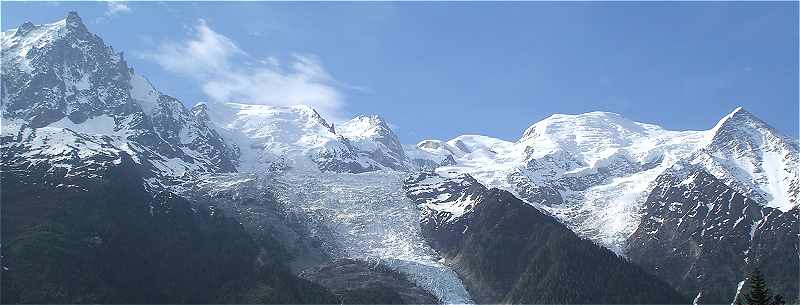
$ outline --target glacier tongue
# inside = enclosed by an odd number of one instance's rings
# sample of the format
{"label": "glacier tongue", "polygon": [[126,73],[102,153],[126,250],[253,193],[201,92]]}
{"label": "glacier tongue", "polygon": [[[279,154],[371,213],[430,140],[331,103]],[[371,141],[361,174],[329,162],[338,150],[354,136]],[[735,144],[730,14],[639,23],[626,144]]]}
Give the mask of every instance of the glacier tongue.
{"label": "glacier tongue", "polygon": [[443,302],[449,304],[473,303],[470,296],[456,274],[440,262],[437,254],[422,237],[419,225],[419,212],[415,204],[407,198],[402,187],[403,173],[380,171],[356,174],[289,170],[270,177],[272,186],[276,188],[275,193],[293,212],[307,215],[311,221],[309,225],[314,233],[326,237],[325,249],[331,256],[382,261],[404,274],[419,286],[429,291]]}

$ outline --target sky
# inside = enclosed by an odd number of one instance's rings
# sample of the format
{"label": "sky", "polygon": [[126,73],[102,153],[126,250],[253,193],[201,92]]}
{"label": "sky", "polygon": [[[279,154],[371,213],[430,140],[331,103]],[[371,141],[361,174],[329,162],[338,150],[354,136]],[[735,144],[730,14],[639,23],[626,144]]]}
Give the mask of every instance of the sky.
{"label": "sky", "polygon": [[189,106],[201,101],[232,101],[276,105],[309,104],[331,120],[340,122],[359,114],[378,114],[387,120],[403,143],[412,144],[424,139],[449,139],[462,134],[481,134],[516,141],[527,127],[555,113],[576,114],[594,111],[614,112],[635,121],[656,124],[672,130],[706,130],[739,105],[745,108],[785,134],[797,138],[800,97],[798,93],[798,2],[679,2],[675,3],[599,2],[415,2],[321,3],[247,2],[1,2],[3,31],[27,21],[46,24],[63,18],[68,11],[77,11],[89,29],[123,54],[129,65],[164,93],[178,98]]}

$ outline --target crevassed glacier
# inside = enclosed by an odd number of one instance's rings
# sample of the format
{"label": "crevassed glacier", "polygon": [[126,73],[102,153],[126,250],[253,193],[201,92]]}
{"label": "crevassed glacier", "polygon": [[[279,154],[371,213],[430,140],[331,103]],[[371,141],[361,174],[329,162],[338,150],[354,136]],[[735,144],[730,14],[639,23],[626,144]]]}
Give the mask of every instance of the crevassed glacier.
{"label": "crevassed glacier", "polygon": [[427,243],[421,235],[419,224],[419,213],[415,204],[406,197],[402,185],[403,173],[383,171],[356,174],[319,172],[307,173],[300,171],[290,170],[270,176],[270,184],[279,199],[285,203],[292,212],[305,214],[312,222],[308,224],[311,230],[328,237],[323,248],[327,249],[333,257],[344,257],[368,260],[379,260],[402,273],[419,286],[429,291],[443,302],[449,304],[473,303],[459,278],[452,270],[440,263],[438,255]]}

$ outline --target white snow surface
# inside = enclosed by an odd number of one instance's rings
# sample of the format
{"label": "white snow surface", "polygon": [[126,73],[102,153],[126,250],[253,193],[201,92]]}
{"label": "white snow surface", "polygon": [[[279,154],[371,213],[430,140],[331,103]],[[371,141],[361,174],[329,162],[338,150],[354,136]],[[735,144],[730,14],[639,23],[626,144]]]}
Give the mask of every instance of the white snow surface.
{"label": "white snow surface", "polygon": [[421,235],[419,221],[420,213],[415,203],[406,197],[402,182],[406,174],[394,171],[379,171],[356,174],[323,172],[305,172],[301,170],[291,169],[275,177],[273,184],[282,189],[279,193],[280,199],[297,212],[307,215],[312,219],[311,228],[318,233],[328,237],[326,247],[332,256],[370,260],[379,259],[406,276],[416,284],[430,292],[446,304],[457,304],[472,303],[470,296],[456,274],[450,269],[440,263],[438,255],[427,243]]}
{"label": "white snow surface", "polygon": [[63,19],[56,22],[48,24],[36,25],[25,35],[18,36],[16,34],[19,29],[14,29],[3,32],[0,37],[2,52],[2,67],[8,67],[15,66],[19,69],[27,73],[32,73],[32,68],[27,57],[28,53],[34,48],[41,48],[62,36],[65,33],[67,20]]}
{"label": "white snow surface", "polygon": [[144,112],[149,116],[152,116],[158,106],[158,99],[161,94],[158,90],[156,90],[148,80],[142,76],[131,72],[131,78],[130,82],[131,86],[131,98],[139,104]]}
{"label": "white snow surface", "polygon": [[[496,187],[516,192],[509,180],[509,174],[520,173],[537,185],[557,182],[562,177],[580,177],[597,173],[597,169],[618,162],[628,162],[640,164],[661,160],[660,165],[648,170],[639,171],[606,180],[585,190],[576,191],[566,190],[561,193],[567,203],[559,206],[538,206],[562,220],[580,234],[598,241],[619,253],[624,240],[635,230],[638,220],[638,207],[648,190],[650,183],[667,168],[701,146],[704,139],[704,132],[684,132],[668,131],[654,125],[633,122],[613,113],[594,112],[580,115],[554,115],[531,126],[516,143],[484,136],[470,135],[457,137],[444,143],[437,141],[424,141],[419,144],[420,150],[432,151],[436,154],[450,153],[457,161],[457,165],[440,167],[436,172],[443,173],[456,172],[469,174],[488,187]],[[544,166],[526,166],[530,162],[538,162]],[[551,162],[542,162],[551,158]]]}
{"label": "white snow surface", "polygon": [[[525,131],[520,139],[514,142],[484,136],[470,135],[460,136],[448,141],[424,140],[414,147],[406,146],[406,154],[413,158],[426,158],[438,163],[449,155],[456,159],[456,165],[439,167],[437,173],[468,173],[488,187],[496,187],[517,193],[508,175],[517,174],[524,176],[535,186],[550,185],[563,186],[560,192],[566,203],[559,205],[532,204],[551,213],[582,236],[592,239],[619,253],[623,252],[624,242],[638,226],[641,206],[652,187],[653,181],[668,169],[681,167],[684,162],[696,165],[732,184],[744,185],[741,191],[745,192],[749,189],[761,190],[767,199],[762,204],[786,211],[797,203],[797,142],[782,136],[763,122],[748,114],[735,125],[737,141],[743,139],[746,144],[720,145],[732,140],[718,135],[720,129],[731,117],[742,117],[743,109],[736,109],[712,129],[704,131],[670,131],[655,125],[631,121],[615,113],[593,112],[576,115],[556,114],[534,124]],[[566,179],[586,181],[585,187],[571,187]]]}
{"label": "white snow surface", "polygon": [[440,164],[449,156],[454,154],[444,142],[437,140],[424,140],[415,145],[404,145],[403,147],[408,158],[411,160],[419,159],[432,161],[436,164]]}
{"label": "white snow surface", "polygon": [[69,129],[73,131],[91,135],[108,135],[106,136],[116,135],[116,130],[115,132],[116,124],[114,118],[106,115],[102,115],[96,117],[90,118],[80,124],[73,123],[67,116],[62,119],[47,126],[51,128],[62,128]]}
{"label": "white snow surface", "polygon": [[307,106],[275,106],[232,103],[211,103],[209,107],[209,116],[214,124],[225,137],[240,147],[241,153],[239,171],[252,172],[262,171],[271,164],[284,163],[292,167],[298,167],[308,170],[317,166],[313,163],[313,158],[322,154],[346,154],[350,151],[343,142],[341,137],[332,132],[327,122],[313,109]]}
{"label": "white snow surface", "polygon": [[356,140],[366,139],[370,139],[380,135],[383,122],[383,119],[376,115],[368,116],[361,115],[342,124],[336,127],[336,133],[340,134],[348,138]]}

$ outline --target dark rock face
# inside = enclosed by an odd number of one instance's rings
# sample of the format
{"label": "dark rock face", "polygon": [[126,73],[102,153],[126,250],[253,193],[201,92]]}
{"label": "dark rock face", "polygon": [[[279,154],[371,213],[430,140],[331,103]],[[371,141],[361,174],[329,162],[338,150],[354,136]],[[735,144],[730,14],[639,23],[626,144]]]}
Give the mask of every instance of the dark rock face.
{"label": "dark rock face", "polygon": [[[262,264],[257,260],[258,249],[254,241],[239,223],[208,206],[196,205],[170,192],[158,192],[153,195],[145,190],[141,167],[125,154],[118,159],[97,167],[96,175],[84,176],[49,171],[54,167],[44,166],[21,171],[3,166],[0,176],[3,187],[2,232],[3,303],[203,303],[207,302],[242,303],[332,303],[336,299],[321,287],[291,275],[284,263]],[[280,249],[280,244],[271,244],[271,248]]]}
{"label": "dark rock face", "polygon": [[800,262],[798,258],[800,250],[800,208],[796,207],[786,212],[770,209],[758,224],[754,232],[747,258],[747,262],[751,265],[757,265],[763,272],[772,292],[780,294],[789,302],[798,303],[800,299],[800,274],[795,271],[800,270]]}
{"label": "dark rock face", "polygon": [[446,166],[456,165],[456,161],[452,155],[448,155],[440,162],[438,162],[433,160],[421,158],[416,158],[410,159],[411,164],[416,168],[421,171],[432,171],[439,167]]}
{"label": "dark rock face", "polygon": [[563,199],[558,189],[551,186],[537,186],[528,178],[518,172],[515,172],[509,175],[508,179],[519,196],[527,202],[536,204],[557,205],[563,204]]}
{"label": "dark rock face", "polygon": [[439,304],[438,300],[428,292],[416,286],[399,273],[379,264],[348,259],[340,259],[314,269],[303,272],[302,277],[326,287],[339,297],[342,304]]}
{"label": "dark rock face", "polygon": [[440,166],[442,166],[440,164],[432,160],[419,158],[413,158],[415,159],[411,159],[412,164],[417,168],[423,171],[430,171],[434,170]]}
{"label": "dark rock face", "polygon": [[179,100],[163,94],[158,97],[158,106],[154,110],[150,117],[152,121],[154,130],[173,147],[184,147],[191,151],[200,153],[206,160],[212,164],[215,172],[234,172],[238,163],[239,154],[238,147],[232,144],[228,145],[216,131],[206,112],[201,110],[206,105],[200,104],[198,109],[187,109]]}
{"label": "dark rock face", "polygon": [[787,295],[797,295],[797,281],[796,272],[792,271],[792,276],[787,276],[787,270],[797,270],[798,241],[797,214],[796,209],[785,213],[775,209],[763,207],[706,172],[698,170],[683,178],[667,173],[659,177],[653,190],[644,205],[644,214],[638,228],[629,239],[627,253],[631,260],[641,265],[650,272],[667,281],[683,293],[689,295],[699,295],[697,301],[701,303],[727,303],[732,301],[736,293],[738,284],[752,267],[757,265],[762,269],[771,269],[766,278],[776,283],[780,290],[775,291]]}
{"label": "dark rock face", "polygon": [[[485,187],[472,177],[466,174],[448,179],[442,179],[437,173],[423,172],[409,176],[404,182],[407,196],[419,205],[421,214],[420,221],[422,233],[433,248],[440,252],[444,249],[457,249],[464,232],[469,229],[466,218],[454,214],[452,210],[435,208],[427,205],[432,204],[439,206],[459,206],[461,211],[471,211],[487,191]],[[435,183],[424,183],[429,179],[433,179]],[[447,197],[441,200],[439,195]]]}
{"label": "dark rock face", "polygon": [[[238,220],[253,238],[260,250],[259,261],[265,264],[275,264],[275,261],[288,264],[292,272],[296,273],[332,261],[321,247],[321,242],[313,236],[305,224],[310,221],[303,216],[292,213],[269,191],[269,186],[255,175],[241,174],[219,174],[206,176],[198,181],[189,181],[172,188],[179,194],[189,199],[208,206]],[[283,246],[276,249],[275,244],[279,244]]]}
{"label": "dark rock face", "polygon": [[321,171],[327,171],[341,173],[363,173],[377,170],[380,169],[372,165],[365,166],[356,160],[357,154],[351,151],[327,152],[328,151],[321,153],[313,160]]}
{"label": "dark rock face", "polygon": [[[477,302],[484,303],[679,303],[688,301],[666,284],[608,250],[579,237],[552,217],[521,201],[506,191],[485,188],[473,180],[459,178],[457,183],[448,183],[446,178],[429,176],[434,174],[424,174],[428,177],[413,176],[405,182],[408,197],[420,204],[423,216],[421,224],[425,237],[461,277]],[[472,203],[466,206],[464,214],[454,218],[435,210],[434,199],[444,194],[457,198],[468,195]],[[429,183],[438,179],[443,183]]]}

